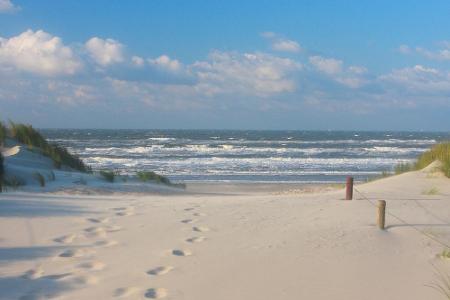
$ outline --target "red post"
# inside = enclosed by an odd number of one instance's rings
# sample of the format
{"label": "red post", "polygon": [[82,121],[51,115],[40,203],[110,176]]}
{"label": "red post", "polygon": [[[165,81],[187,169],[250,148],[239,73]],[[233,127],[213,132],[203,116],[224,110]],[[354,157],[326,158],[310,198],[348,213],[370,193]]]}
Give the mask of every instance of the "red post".
{"label": "red post", "polygon": [[354,177],[348,176],[346,182],[346,200],[352,200],[353,196],[353,178]]}

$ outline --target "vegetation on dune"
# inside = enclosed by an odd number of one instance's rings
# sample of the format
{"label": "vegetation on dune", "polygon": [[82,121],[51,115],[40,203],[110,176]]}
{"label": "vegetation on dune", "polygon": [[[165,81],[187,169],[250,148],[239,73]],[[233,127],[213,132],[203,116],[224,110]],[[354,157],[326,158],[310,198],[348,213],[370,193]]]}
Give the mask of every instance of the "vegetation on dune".
{"label": "vegetation on dune", "polygon": [[0,192],[2,192],[2,190],[4,179],[3,181],[4,175],[4,159],[2,154],[0,152]]}
{"label": "vegetation on dune", "polygon": [[3,144],[6,138],[7,134],[7,128],[0,120],[0,147]]}
{"label": "vegetation on dune", "polygon": [[115,177],[115,173],[113,171],[109,171],[103,170],[99,172],[102,177],[107,181],[112,183],[113,182],[114,182]]}
{"label": "vegetation on dune", "polygon": [[395,173],[398,174],[410,171],[423,169],[429,165],[433,162],[437,160],[441,162],[441,170],[445,175],[445,176],[450,178],[450,142],[446,142],[434,145],[431,149],[421,154],[418,158],[416,162],[412,163],[401,163],[395,167]]}
{"label": "vegetation on dune", "polygon": [[11,122],[9,128],[8,128],[0,124],[0,140],[1,142],[2,132],[4,132],[4,136],[14,138],[20,142],[27,145],[31,149],[37,148],[46,156],[52,159],[56,168],[61,168],[63,165],[82,172],[91,172],[91,168],[84,164],[84,162],[78,157],[72,154],[64,147],[60,145],[48,143],[44,137],[35,129],[30,125],[28,125]]}
{"label": "vegetation on dune", "polygon": [[141,171],[136,173],[137,178],[141,181],[144,182],[153,181],[156,183],[161,183],[170,186],[181,188],[185,188],[185,184],[176,183],[172,183],[167,177],[160,175],[152,171]]}
{"label": "vegetation on dune", "polygon": [[8,176],[8,179],[4,178],[4,182],[5,186],[8,186],[14,188],[12,189],[16,189],[20,186],[22,186],[26,184],[26,183],[22,178],[15,176]]}
{"label": "vegetation on dune", "polygon": [[46,184],[44,176],[40,173],[39,172],[35,172],[33,175],[33,176],[38,182],[41,187],[45,187],[45,183]]}
{"label": "vegetation on dune", "polygon": [[426,286],[433,288],[439,293],[446,298],[450,300],[450,274],[446,273],[442,270],[440,270],[436,267],[434,267],[435,271],[435,278],[434,282]]}
{"label": "vegetation on dune", "polygon": [[158,183],[163,183],[169,185],[171,184],[170,180],[166,177],[155,173],[156,172],[150,171],[141,171],[136,174],[139,180],[145,182],[150,181],[154,181]]}
{"label": "vegetation on dune", "polygon": [[[56,144],[49,143],[41,134],[41,133],[30,125],[17,123],[10,121],[7,127],[0,121],[0,145],[4,143],[6,138],[12,138],[23,144],[27,145],[30,150],[37,151],[50,158],[51,158],[56,168],[61,168],[63,165],[82,172],[92,172],[91,168],[86,165],[80,158],[72,154],[63,146]],[[184,184],[173,183],[166,177],[151,171],[142,171],[137,173],[137,178],[144,183],[150,181],[176,187],[185,188]],[[108,182],[114,182],[117,176],[115,172],[107,170],[103,170],[98,173]],[[24,181],[16,177],[8,177],[8,181],[4,180],[5,184],[13,187],[17,187],[24,184]],[[34,179],[38,181],[40,186],[44,187],[46,183],[46,179],[41,173],[37,172],[33,174]],[[0,180],[2,180],[3,172],[3,156],[0,161]],[[52,171],[48,177],[49,181],[55,181],[55,175]],[[125,183],[129,178],[122,176],[120,177]],[[84,178],[82,184],[86,184]]]}

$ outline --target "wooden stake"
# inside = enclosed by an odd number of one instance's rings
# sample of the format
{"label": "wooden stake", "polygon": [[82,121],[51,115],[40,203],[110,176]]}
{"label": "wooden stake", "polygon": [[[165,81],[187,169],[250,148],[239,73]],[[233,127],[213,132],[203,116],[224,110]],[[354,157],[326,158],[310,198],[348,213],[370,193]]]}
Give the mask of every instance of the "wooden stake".
{"label": "wooden stake", "polygon": [[352,200],[353,196],[353,177],[349,176],[347,177],[346,186],[346,200]]}
{"label": "wooden stake", "polygon": [[386,201],[384,200],[378,200],[378,204],[377,208],[378,216],[377,221],[378,227],[382,230],[386,229],[385,228],[385,215]]}

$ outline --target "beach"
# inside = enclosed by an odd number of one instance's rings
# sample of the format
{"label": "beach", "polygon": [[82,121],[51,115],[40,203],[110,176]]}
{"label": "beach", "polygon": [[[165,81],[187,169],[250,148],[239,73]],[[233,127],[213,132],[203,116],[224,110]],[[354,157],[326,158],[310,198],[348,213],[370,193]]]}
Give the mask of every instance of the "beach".
{"label": "beach", "polygon": [[[396,299],[446,299],[430,286],[440,281],[435,271],[449,271],[449,260],[439,257],[445,247],[426,235],[448,244],[450,240],[450,180],[431,168],[356,185],[354,200],[344,200],[345,192],[341,187],[306,189],[290,186],[270,189],[235,185],[218,187],[213,185],[188,187],[186,193],[141,193],[119,192],[100,194],[56,192],[50,193],[28,192],[9,192],[0,194],[0,291],[0,299],[143,299],[154,298],[177,299]],[[387,201],[386,231],[376,227],[376,208],[372,204],[381,199]],[[410,225],[405,224],[388,213],[399,217]]]}

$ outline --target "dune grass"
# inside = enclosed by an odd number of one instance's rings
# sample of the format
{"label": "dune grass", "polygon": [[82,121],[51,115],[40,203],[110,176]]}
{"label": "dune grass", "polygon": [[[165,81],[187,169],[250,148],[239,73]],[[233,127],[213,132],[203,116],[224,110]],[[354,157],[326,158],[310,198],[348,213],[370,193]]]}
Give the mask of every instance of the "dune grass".
{"label": "dune grass", "polygon": [[112,183],[113,181],[114,183],[115,177],[115,173],[112,171],[103,170],[98,173],[107,181]]}
{"label": "dune grass", "polygon": [[45,187],[46,182],[44,177],[41,173],[37,172],[36,171],[33,175],[33,178],[36,179],[41,187]]}
{"label": "dune grass", "polygon": [[159,184],[163,184],[174,187],[181,188],[186,188],[185,184],[177,183],[173,183],[166,177],[158,174],[152,171],[141,171],[136,173],[137,178],[141,181],[144,182],[152,181]]}
{"label": "dune grass", "polygon": [[0,120],[0,144],[1,146],[4,142],[7,136],[7,128]]}
{"label": "dune grass", "polygon": [[[78,157],[70,153],[66,148],[61,146],[62,145],[48,143],[44,137],[35,129],[30,125],[15,123],[11,121],[8,128],[4,126],[5,136],[13,138],[22,143],[27,145],[31,149],[38,149],[46,156],[50,157],[57,168],[61,168],[63,165],[82,172],[91,172],[91,169]],[[1,132],[0,137],[1,139]]]}
{"label": "dune grass", "polygon": [[434,267],[435,271],[435,279],[431,284],[427,285],[427,286],[432,288],[442,295],[446,299],[450,300],[450,274],[446,273],[442,270],[440,270],[436,267]]}
{"label": "dune grass", "polygon": [[439,190],[435,187],[434,187],[427,189],[422,192],[423,195],[437,195],[439,194]]}
{"label": "dune grass", "polygon": [[139,180],[143,182],[152,181],[154,181],[158,183],[163,183],[169,185],[171,184],[170,180],[166,177],[155,173],[156,172],[150,171],[141,171],[136,174]]}
{"label": "dune grass", "polygon": [[3,185],[4,179],[4,159],[2,154],[0,152],[0,192],[2,192]]}
{"label": "dune grass", "polygon": [[450,178],[450,142],[443,142],[435,145],[429,150],[421,154],[418,158],[415,163],[404,163],[398,164],[395,168],[395,173],[398,174],[415,170],[419,170],[425,168],[433,162],[437,160],[441,162],[441,170],[445,175],[445,176]]}

